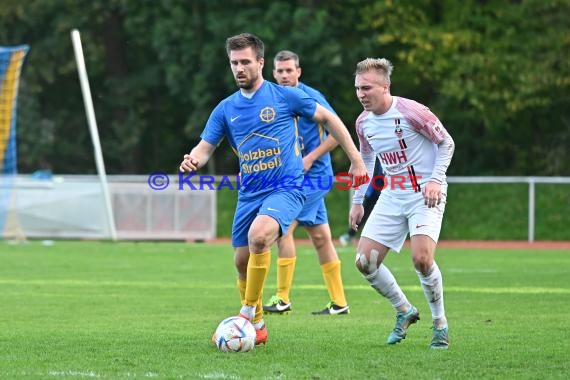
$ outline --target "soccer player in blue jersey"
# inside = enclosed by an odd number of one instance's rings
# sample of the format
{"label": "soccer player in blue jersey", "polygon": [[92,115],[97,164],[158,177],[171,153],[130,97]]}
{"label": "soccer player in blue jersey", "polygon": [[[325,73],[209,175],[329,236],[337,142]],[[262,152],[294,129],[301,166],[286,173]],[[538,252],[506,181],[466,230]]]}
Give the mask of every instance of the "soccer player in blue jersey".
{"label": "soccer player in blue jersey", "polygon": [[253,34],[243,33],[226,39],[226,48],[232,72],[239,90],[220,102],[212,112],[202,133],[200,142],[184,158],[180,165],[180,172],[194,172],[205,165],[222,139],[226,137],[238,156],[242,179],[232,229],[232,243],[235,254],[234,259],[238,275],[237,285],[239,290],[242,306],[239,314],[252,321],[257,333],[256,344],[265,344],[267,340],[267,330],[263,319],[262,292],[270,262],[270,248],[287,230],[302,208],[305,198],[301,185],[303,180],[303,166],[296,125],[296,116],[310,118],[324,125],[339,143],[352,162],[349,171],[353,176],[354,185],[358,185],[366,181],[366,170],[359,153],[346,127],[339,118],[301,90],[290,87],[284,87],[264,80],[262,73],[264,62],[264,43]]}
{"label": "soccer player in blue jersey", "polygon": [[[330,153],[338,144],[334,137],[328,134],[324,127],[311,119],[299,118],[299,137],[306,181],[303,187],[306,196],[306,200],[301,212],[292,223],[287,233],[278,240],[277,281],[277,292],[263,308],[266,313],[282,314],[291,311],[290,293],[296,261],[296,251],[294,237],[294,230],[299,225],[303,226],[308,233],[317,253],[328,292],[330,303],[323,309],[312,313],[316,315],[340,315],[349,313],[349,307],[345,296],[341,273],[341,264],[332,240],[324,198],[331,188],[333,180],[333,172]],[[274,59],[273,77],[281,85],[299,88],[316,100],[321,105],[334,113],[334,111],[323,95],[318,91],[299,81],[301,74],[298,55],[291,51],[284,50],[277,53]]]}

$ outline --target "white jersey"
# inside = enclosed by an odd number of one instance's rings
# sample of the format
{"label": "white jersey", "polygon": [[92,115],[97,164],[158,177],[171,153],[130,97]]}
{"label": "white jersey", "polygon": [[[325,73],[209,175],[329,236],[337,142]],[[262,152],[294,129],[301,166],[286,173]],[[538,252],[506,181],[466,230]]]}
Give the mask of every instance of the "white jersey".
{"label": "white jersey", "polygon": [[[373,172],[374,159],[375,155],[380,162],[385,176],[385,187],[382,191],[390,192],[394,197],[419,192],[428,181],[433,181],[441,184],[443,193],[446,189],[446,171],[452,157],[454,145],[452,139],[438,118],[425,106],[415,101],[401,97],[393,96],[393,101],[389,110],[380,116],[368,111],[363,111],[358,118],[356,124],[356,130],[360,143],[360,151],[369,173]],[[364,186],[357,190],[355,194],[354,203],[360,203],[368,186]],[[449,143],[440,145],[443,142]]]}

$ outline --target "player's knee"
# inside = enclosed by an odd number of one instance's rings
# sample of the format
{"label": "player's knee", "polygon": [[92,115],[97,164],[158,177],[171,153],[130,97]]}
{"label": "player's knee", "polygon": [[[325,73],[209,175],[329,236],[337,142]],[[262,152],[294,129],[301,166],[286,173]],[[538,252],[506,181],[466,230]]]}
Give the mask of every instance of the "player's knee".
{"label": "player's knee", "polygon": [[426,273],[429,271],[433,264],[433,257],[426,251],[418,251],[420,252],[415,252],[412,259],[413,260],[413,264],[416,270],[421,273]]}
{"label": "player's knee", "polygon": [[328,244],[332,248],[334,248],[334,243],[333,245],[330,229],[328,224],[324,224],[320,225],[306,227],[306,229],[312,242],[312,243],[317,250],[324,249]]}
{"label": "player's knee", "polygon": [[328,243],[327,239],[325,235],[321,233],[315,233],[317,234],[312,234],[310,237],[314,247],[318,250],[322,248]]}
{"label": "player's knee", "polygon": [[356,255],[355,265],[359,272],[365,275],[367,274],[365,271],[368,266],[367,264],[367,260],[365,255],[359,252]]}
{"label": "player's knee", "polygon": [[263,216],[263,218],[258,217],[250,227],[248,234],[248,244],[251,252],[263,252],[269,250],[272,244],[276,242],[278,238],[279,226],[275,220],[269,217]]}
{"label": "player's knee", "polygon": [[251,251],[258,252],[264,251],[266,247],[270,246],[271,244],[265,234],[262,234],[250,233],[248,240],[249,246]]}
{"label": "player's knee", "polygon": [[377,250],[372,249],[368,254],[362,252],[358,252],[356,256],[355,264],[358,270],[365,276],[369,275],[375,272],[380,264],[378,261],[379,253]]}

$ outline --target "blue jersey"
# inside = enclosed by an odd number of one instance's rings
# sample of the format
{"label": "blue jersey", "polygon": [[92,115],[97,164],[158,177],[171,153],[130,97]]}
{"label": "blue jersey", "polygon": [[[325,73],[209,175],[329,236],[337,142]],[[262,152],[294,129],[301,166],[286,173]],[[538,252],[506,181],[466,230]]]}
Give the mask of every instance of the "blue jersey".
{"label": "blue jersey", "polygon": [[[299,121],[299,130],[300,144],[303,157],[304,156],[316,149],[327,137],[328,133],[324,126],[315,122],[310,118],[301,118]],[[328,152],[315,161],[306,175],[311,178],[323,176],[328,176],[332,177],[333,173],[330,154]],[[320,105],[335,113],[333,109],[327,101],[322,93],[303,83],[299,82],[298,88],[302,90],[317,101]],[[328,183],[327,181],[322,183]]]}
{"label": "blue jersey", "polygon": [[241,180],[239,197],[259,196],[283,187],[300,187],[303,177],[303,168],[296,124],[297,116],[310,119],[314,115],[317,103],[315,99],[299,89],[281,86],[265,81],[250,99],[243,96],[239,90],[218,104],[211,114],[200,138],[213,145],[218,145],[225,136],[239,158]]}

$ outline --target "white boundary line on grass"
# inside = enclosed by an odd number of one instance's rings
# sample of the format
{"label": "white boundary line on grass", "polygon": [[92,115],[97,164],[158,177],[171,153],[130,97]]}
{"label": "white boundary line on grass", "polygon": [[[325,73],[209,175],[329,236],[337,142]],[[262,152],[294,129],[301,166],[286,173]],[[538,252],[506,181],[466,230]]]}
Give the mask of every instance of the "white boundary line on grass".
{"label": "white boundary line on grass", "polygon": [[[206,284],[190,284],[155,282],[104,281],[70,280],[55,280],[51,281],[37,280],[0,279],[0,285],[44,285],[67,286],[74,287],[78,286],[95,287],[130,287],[164,289],[235,289],[235,285],[231,284],[220,284],[216,285]],[[445,292],[504,294],[570,294],[570,288],[550,287],[477,287],[445,286]],[[315,290],[321,290],[326,289],[325,285],[296,284],[294,289]],[[366,285],[344,285],[345,290],[364,290],[369,291],[370,287]],[[423,291],[420,286],[401,286],[402,289],[408,291]],[[45,295],[62,297],[61,294],[47,293]],[[43,295],[40,291],[37,295]],[[4,294],[8,293],[5,289]]]}

